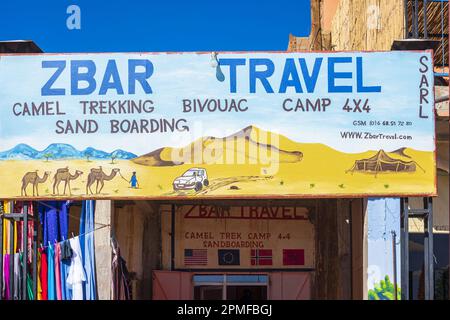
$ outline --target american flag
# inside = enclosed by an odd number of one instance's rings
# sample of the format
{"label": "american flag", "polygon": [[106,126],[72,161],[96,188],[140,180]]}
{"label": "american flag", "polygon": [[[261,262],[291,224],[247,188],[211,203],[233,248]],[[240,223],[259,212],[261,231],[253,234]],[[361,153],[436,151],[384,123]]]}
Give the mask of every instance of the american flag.
{"label": "american flag", "polygon": [[208,260],[207,257],[207,249],[185,249],[184,252],[184,265],[188,266],[191,265],[207,265]]}

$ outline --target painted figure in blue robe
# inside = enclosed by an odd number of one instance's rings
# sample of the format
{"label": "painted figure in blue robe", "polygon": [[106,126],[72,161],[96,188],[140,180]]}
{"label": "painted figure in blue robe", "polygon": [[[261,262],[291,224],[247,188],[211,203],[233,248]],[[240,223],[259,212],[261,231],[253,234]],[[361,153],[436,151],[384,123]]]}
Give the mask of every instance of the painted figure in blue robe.
{"label": "painted figure in blue robe", "polygon": [[131,188],[139,188],[139,184],[137,179],[136,172],[133,172],[132,176],[130,180],[131,186]]}

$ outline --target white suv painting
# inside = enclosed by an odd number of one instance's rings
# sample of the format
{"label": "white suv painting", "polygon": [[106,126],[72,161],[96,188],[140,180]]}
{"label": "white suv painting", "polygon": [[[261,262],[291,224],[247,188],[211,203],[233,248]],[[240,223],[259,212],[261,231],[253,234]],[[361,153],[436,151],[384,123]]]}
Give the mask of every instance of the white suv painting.
{"label": "white suv painting", "polygon": [[186,190],[193,189],[196,191],[200,191],[204,186],[208,186],[209,182],[207,174],[206,169],[202,168],[191,168],[185,172],[180,176],[176,178],[173,182],[173,188],[175,191],[180,190]]}

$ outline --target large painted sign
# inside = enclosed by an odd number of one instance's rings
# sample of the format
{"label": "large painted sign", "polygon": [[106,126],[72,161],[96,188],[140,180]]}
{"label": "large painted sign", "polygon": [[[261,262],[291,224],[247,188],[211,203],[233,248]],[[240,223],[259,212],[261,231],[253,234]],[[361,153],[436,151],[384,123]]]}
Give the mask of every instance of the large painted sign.
{"label": "large painted sign", "polygon": [[436,191],[435,175],[434,111],[432,56],[430,52],[314,53],[190,53],[168,54],[133,53],[0,56],[0,198],[125,198],[288,197],[340,197],[374,195],[434,195]]}
{"label": "large painted sign", "polygon": [[175,266],[179,269],[257,269],[263,268],[288,269],[314,269],[314,226],[310,219],[308,209],[303,207],[287,206],[235,206],[229,207],[201,205],[179,206],[176,213],[175,230]]}

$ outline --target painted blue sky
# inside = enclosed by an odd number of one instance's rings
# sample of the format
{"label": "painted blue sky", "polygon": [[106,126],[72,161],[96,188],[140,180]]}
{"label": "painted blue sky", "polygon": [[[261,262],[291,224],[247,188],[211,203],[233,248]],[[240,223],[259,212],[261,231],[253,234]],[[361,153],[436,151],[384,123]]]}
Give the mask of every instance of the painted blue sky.
{"label": "painted blue sky", "polygon": [[[24,0],[20,1],[2,0],[0,4],[0,40],[34,40],[46,52],[114,52],[147,51],[186,51],[287,50],[289,32],[297,36],[307,36],[310,32],[310,0],[251,0],[245,1],[233,0],[221,1],[199,0],[190,1],[176,0],[169,1],[119,0],[57,0]],[[66,12],[69,5],[78,5],[81,11],[81,30],[69,30],[66,25],[66,21],[69,16]]]}
{"label": "painted blue sky", "polygon": [[397,236],[396,240],[397,252],[397,278],[400,282],[400,263],[401,259],[400,250],[400,202],[398,198],[373,198],[368,201],[368,283],[368,289],[372,289],[376,283],[385,278],[385,275],[389,275],[391,281],[393,281],[393,266],[392,231],[395,231]]}

